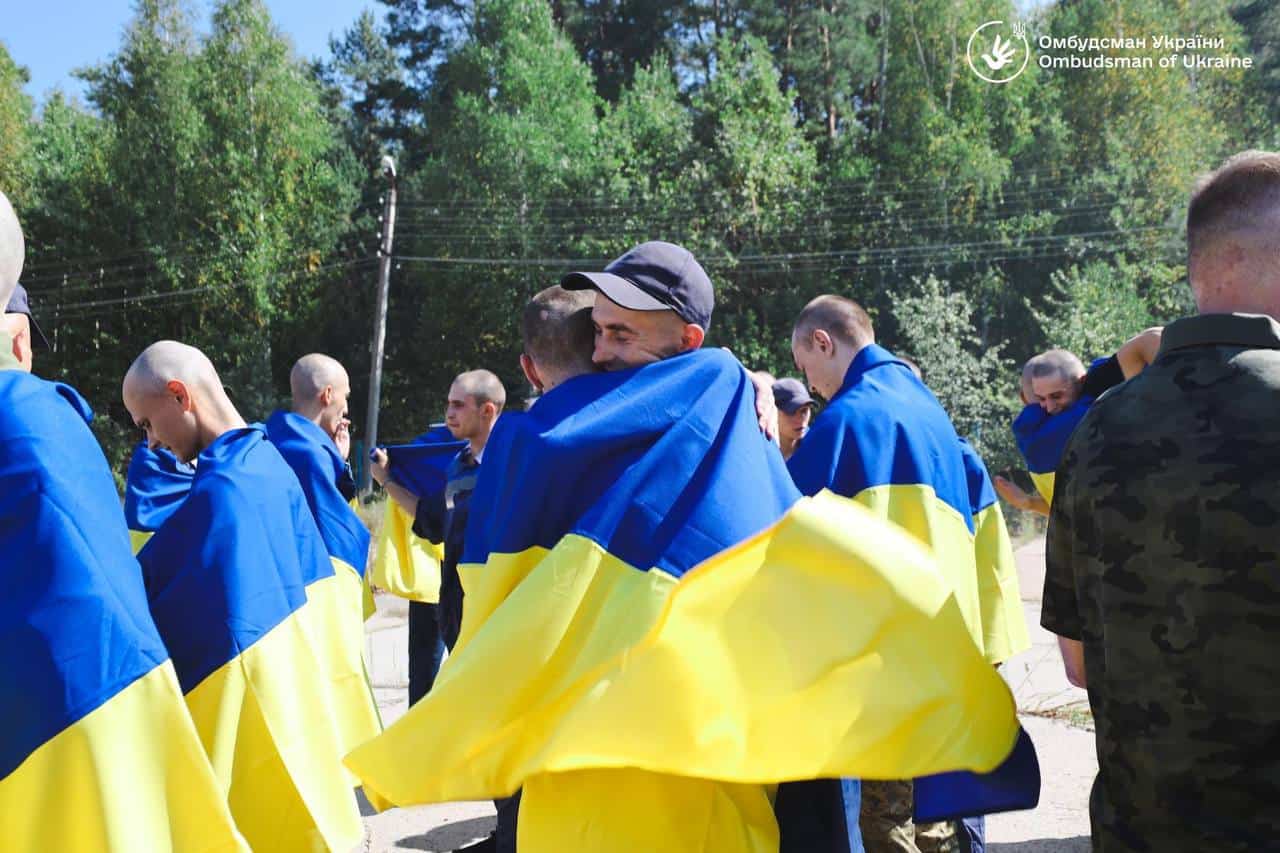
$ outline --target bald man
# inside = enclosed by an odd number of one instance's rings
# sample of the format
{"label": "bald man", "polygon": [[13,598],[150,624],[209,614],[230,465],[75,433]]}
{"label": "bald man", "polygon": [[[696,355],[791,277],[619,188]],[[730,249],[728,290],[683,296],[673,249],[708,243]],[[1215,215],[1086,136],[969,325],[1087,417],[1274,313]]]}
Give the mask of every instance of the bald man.
{"label": "bald man", "polygon": [[[8,332],[0,328],[0,519],[0,587],[5,590],[0,610],[0,714],[6,719],[0,758],[0,850],[145,849],[246,850],[185,706],[169,655],[150,616],[142,577],[132,556],[127,529],[109,467],[89,427],[92,414],[86,401],[69,386],[32,377],[12,354]],[[21,231],[7,199],[0,195],[0,302],[11,299],[23,262]]]}
{"label": "bald man", "polygon": [[[838,295],[823,295],[808,303],[795,321],[791,345],[794,360],[812,390],[830,401],[787,463],[800,492],[813,496],[825,489],[861,503],[876,514],[903,527],[936,554],[978,650],[984,651],[980,596],[973,540],[973,523],[965,465],[960,440],[946,412],[908,365],[877,344],[870,317],[857,302]],[[956,831],[954,823],[915,824],[912,811],[921,811],[912,780],[876,781],[863,784],[860,825],[866,849],[911,852],[956,849]],[[816,796],[822,796],[821,783],[814,783]]]}
{"label": "bald man", "polygon": [[149,346],[130,366],[122,386],[125,406],[153,449],[167,449],[184,463],[198,460],[189,495],[139,552],[153,618],[170,652],[186,701],[238,825],[253,849],[348,849],[362,838],[362,826],[349,780],[341,764],[343,750],[338,723],[344,696],[335,690],[333,657],[326,642],[326,612],[312,593],[336,574],[296,476],[259,426],[248,426],[226,395],[213,364],[198,349],[170,340]]}
{"label": "bald man", "polygon": [[450,650],[457,641],[462,621],[463,593],[457,569],[462,552],[470,498],[488,439],[506,401],[506,391],[498,377],[488,370],[479,369],[458,374],[449,388],[446,412],[446,426],[455,439],[468,442],[447,466],[445,490],[432,495],[416,495],[390,478],[386,450],[375,449],[371,466],[372,476],[405,511],[414,517],[413,533],[420,537],[443,545],[444,557],[442,564],[439,605],[410,601],[410,704],[416,702],[431,689],[439,665],[438,636]]}
{"label": "bald man", "polygon": [[333,578],[308,586],[308,594],[316,608],[326,608],[338,631],[324,638],[335,658],[335,689],[347,698],[337,706],[340,738],[345,752],[380,733],[381,725],[363,664],[364,620],[366,608],[364,579],[370,547],[370,533],[349,502],[355,492],[344,450],[348,445],[347,400],[351,387],[343,365],[327,355],[315,353],[301,357],[291,370],[292,411],[277,410],[266,420],[266,434],[295,474],[334,567]]}

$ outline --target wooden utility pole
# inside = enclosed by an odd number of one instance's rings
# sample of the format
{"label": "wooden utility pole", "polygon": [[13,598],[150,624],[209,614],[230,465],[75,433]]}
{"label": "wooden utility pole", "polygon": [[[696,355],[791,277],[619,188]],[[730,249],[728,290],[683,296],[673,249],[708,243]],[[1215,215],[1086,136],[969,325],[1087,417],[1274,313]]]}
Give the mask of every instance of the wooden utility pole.
{"label": "wooden utility pole", "polygon": [[[396,173],[394,160],[389,156],[382,157],[382,173],[389,183],[384,201],[381,236],[379,247],[379,272],[371,356],[370,382],[366,415],[366,449],[372,451],[377,445],[383,360],[385,343],[389,279],[392,262],[392,251],[396,210]],[[367,494],[370,489],[371,470],[367,459],[362,460],[360,491]]]}

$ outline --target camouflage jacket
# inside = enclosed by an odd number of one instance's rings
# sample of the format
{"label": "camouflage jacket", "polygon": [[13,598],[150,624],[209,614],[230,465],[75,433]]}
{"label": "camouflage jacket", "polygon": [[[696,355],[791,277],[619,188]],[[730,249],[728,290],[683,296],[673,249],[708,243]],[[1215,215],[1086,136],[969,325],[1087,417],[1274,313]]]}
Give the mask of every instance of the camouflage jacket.
{"label": "camouflage jacket", "polygon": [[1049,528],[1042,625],[1058,635],[1083,641],[1089,697],[1096,723],[1099,772],[1090,802],[1095,850],[1209,851],[1280,850],[1280,324],[1265,316],[1207,315],[1180,320],[1166,328],[1159,357],[1146,371],[1097,400],[1072,436],[1058,470]]}

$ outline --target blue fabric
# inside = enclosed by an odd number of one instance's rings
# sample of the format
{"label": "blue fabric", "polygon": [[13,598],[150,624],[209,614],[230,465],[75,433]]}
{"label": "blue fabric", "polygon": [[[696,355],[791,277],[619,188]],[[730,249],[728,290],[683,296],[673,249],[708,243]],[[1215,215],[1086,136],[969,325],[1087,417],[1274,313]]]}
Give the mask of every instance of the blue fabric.
{"label": "blue fabric", "polygon": [[1094,398],[1082,397],[1070,407],[1055,415],[1049,415],[1037,404],[1031,404],[1025,407],[1012,423],[1016,444],[1030,471],[1037,474],[1054,472],[1070,437],[1076,427],[1087,412]]}
{"label": "blue fabric", "polygon": [[702,561],[775,523],[799,497],[778,451],[761,434],[754,409],[754,389],[741,365],[722,350],[698,350],[636,369],[575,377],[551,390],[526,414],[500,417],[485,449],[465,536],[464,563],[484,563],[490,553],[516,553],[534,546],[553,547],[565,534],[581,534],[636,569],[658,568],[678,578]]}
{"label": "blue fabric", "polygon": [[129,529],[141,532],[154,532],[169,518],[185,498],[190,489],[195,469],[181,462],[166,449],[151,450],[143,440],[135,449],[130,461],[126,477],[124,512]]}
{"label": "blue fabric", "polygon": [[866,489],[887,485],[925,485],[931,487],[939,499],[956,510],[973,530],[966,473],[960,454],[955,449],[959,438],[947,415],[932,393],[902,361],[874,343],[862,349],[851,363],[841,387],[816,419],[786,465],[802,494],[813,495],[826,488],[851,499]]}
{"label": "blue fabric", "polygon": [[1032,809],[1038,804],[1041,781],[1040,769],[1034,745],[1025,730],[1020,730],[1013,752],[994,772],[983,774],[960,771],[915,779],[914,785],[914,819],[919,822],[943,821],[1006,811]]}
{"label": "blue fabric", "polygon": [[960,445],[965,471],[970,504],[970,514],[976,516],[996,502],[997,496],[993,482],[983,461],[974,448],[962,437]]}
{"label": "blue fabric", "polygon": [[184,694],[249,647],[306,603],[305,586],[335,572],[297,478],[258,424],[225,432],[200,454],[190,495],[139,552],[151,613],[172,658]]}
{"label": "blue fabric", "polygon": [[343,495],[340,485],[346,474],[346,464],[333,441],[318,425],[300,415],[291,412],[275,411],[265,425],[267,437],[276,447],[296,476],[329,554],[347,564],[363,577],[366,568],[371,538],[368,530]]}
{"label": "blue fabric", "polygon": [[384,449],[388,452],[390,478],[416,496],[421,497],[432,495],[444,489],[447,481],[447,472],[450,464],[462,449],[468,447],[468,441],[450,441],[414,442],[409,444],[388,446]]}
{"label": "blue fabric", "polygon": [[87,424],[93,414],[75,389],[14,370],[0,371],[0,733],[0,781],[9,775],[37,748],[90,713],[169,657],[148,613],[141,573],[133,556],[124,516],[106,459]]}

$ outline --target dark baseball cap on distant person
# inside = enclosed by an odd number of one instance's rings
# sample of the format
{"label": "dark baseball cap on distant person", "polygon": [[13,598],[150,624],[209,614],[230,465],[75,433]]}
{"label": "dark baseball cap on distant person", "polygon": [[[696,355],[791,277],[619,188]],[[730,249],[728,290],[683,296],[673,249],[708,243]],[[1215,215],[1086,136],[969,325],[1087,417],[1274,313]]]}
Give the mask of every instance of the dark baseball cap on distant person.
{"label": "dark baseball cap on distant person", "polygon": [[21,284],[17,284],[13,294],[6,307],[5,313],[17,313],[27,315],[32,333],[32,340],[40,342],[46,350],[51,348],[50,344],[37,323],[31,311],[27,292]]}
{"label": "dark baseball cap on distant person", "polygon": [[793,414],[803,406],[811,405],[815,402],[808,391],[800,380],[793,378],[783,378],[773,383],[772,390],[776,407],[788,414]]}
{"label": "dark baseball cap on distant person", "polygon": [[708,330],[714,306],[714,296],[712,284],[704,269],[686,248],[667,242],[651,241],[636,246],[607,266],[603,272],[573,272],[561,279],[561,286],[568,290],[595,289],[623,308],[641,311],[673,310],[684,321]]}

